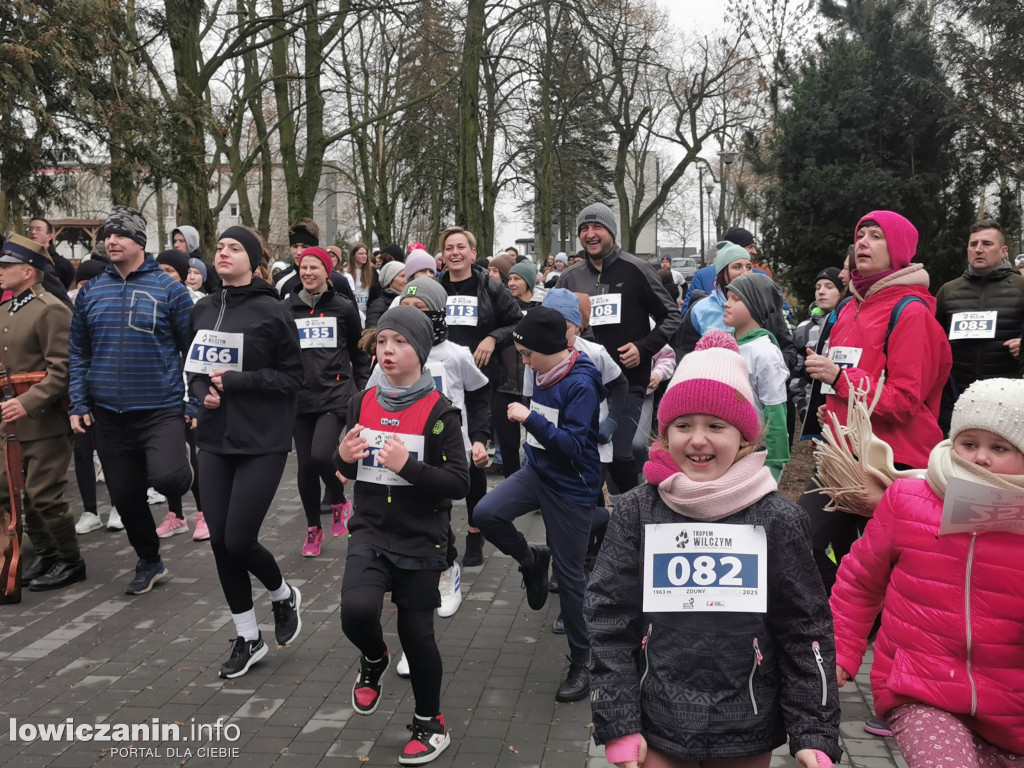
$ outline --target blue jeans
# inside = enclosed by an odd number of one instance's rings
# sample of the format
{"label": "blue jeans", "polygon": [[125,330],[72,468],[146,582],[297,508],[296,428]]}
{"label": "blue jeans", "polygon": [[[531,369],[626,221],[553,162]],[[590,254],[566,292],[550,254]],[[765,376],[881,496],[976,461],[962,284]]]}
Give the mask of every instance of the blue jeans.
{"label": "blue jeans", "polygon": [[536,472],[527,464],[488,493],[475,508],[474,521],[486,538],[501,551],[522,563],[528,558],[529,544],[513,523],[516,518],[539,508],[545,522],[548,543],[552,551],[554,570],[558,579],[560,603],[572,660],[576,663],[584,663],[589,660],[590,650],[582,610],[585,585],[584,563],[590,536],[594,503],[581,504],[570,501],[548,487]]}

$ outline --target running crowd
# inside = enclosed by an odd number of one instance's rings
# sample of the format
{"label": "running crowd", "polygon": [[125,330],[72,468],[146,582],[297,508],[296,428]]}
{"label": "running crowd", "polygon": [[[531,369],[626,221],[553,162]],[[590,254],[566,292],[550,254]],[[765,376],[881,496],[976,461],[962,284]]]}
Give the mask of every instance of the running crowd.
{"label": "running crowd", "polygon": [[[253,576],[269,595],[277,646],[293,644],[302,632],[302,593],[286,576],[288,558],[261,545],[259,534],[294,446],[306,530],[296,532],[296,555],[316,557],[339,537],[347,541],[340,610],[341,630],[360,654],[351,705],[359,716],[376,712],[392,657],[380,624],[386,592],[397,607],[398,675],[410,678],[416,710],[401,765],[428,764],[451,744],[441,705],[443,671],[433,617],[451,617],[462,603],[461,569],[482,566],[486,542],[518,562],[529,607],[538,611],[557,590],[561,611],[553,630],[566,636],[569,664],[557,701],[591,700],[595,739],[622,768],[767,768],[773,750],[785,743],[804,768],[839,762],[839,688],[854,677],[873,642],[871,733],[893,736],[910,768],[1024,765],[1024,537],[1024,382],[1020,358],[1024,289],[997,221],[980,220],[969,229],[966,272],[931,295],[914,225],[895,211],[874,210],[855,223],[848,252],[816,277],[808,319],[798,325],[747,229],[731,228],[683,291],[668,262],[660,270],[618,246],[615,215],[597,202],[577,217],[578,254],[552,256],[542,270],[514,250],[480,259],[474,234],[456,226],[443,231],[436,259],[420,245],[321,249],[317,224],[306,219],[290,227],[291,265],[271,262],[260,233],[238,225],[221,232],[211,265],[192,226],[173,230],[173,249],[152,256],[141,212],[116,206],[104,223],[102,249],[74,269],[54,250],[50,222],[33,218],[26,236],[8,234],[0,252],[4,435],[16,429],[24,453],[25,525],[35,553],[23,575],[33,592],[65,588],[88,578],[77,537],[103,527],[96,501],[96,454],[113,504],[105,527],[125,530],[138,561],[125,593],[140,596],[171,577],[160,555],[161,540],[181,533],[209,543],[236,637],[220,677],[245,676],[269,651],[257,622]],[[825,436],[859,473],[839,488],[834,455],[819,450],[816,473],[797,505],[778,492],[793,439]],[[547,540],[527,542],[514,520],[538,509]],[[85,509],[75,522],[65,491],[72,457]],[[466,500],[466,539],[455,540],[451,502]],[[150,508],[157,493],[170,509],[159,523]],[[190,528],[181,500],[190,491],[197,509]],[[487,470],[505,475],[488,493]],[[11,503],[5,474],[0,507]]]}

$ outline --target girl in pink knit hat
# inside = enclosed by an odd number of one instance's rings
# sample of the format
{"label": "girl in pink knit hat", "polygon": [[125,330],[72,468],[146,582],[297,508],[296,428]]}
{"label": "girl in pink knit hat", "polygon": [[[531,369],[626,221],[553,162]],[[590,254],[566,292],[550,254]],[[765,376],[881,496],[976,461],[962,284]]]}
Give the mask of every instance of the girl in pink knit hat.
{"label": "girl in pink knit hat", "polygon": [[759,446],[763,431],[745,363],[729,333],[711,331],[679,365],[658,410],[659,436],[643,469],[648,482],[623,495],[613,515],[586,594],[585,609],[592,654],[591,704],[597,742],[606,745],[606,760],[622,768],[768,768],[774,749],[788,742],[797,762],[806,768],[830,766],[839,756],[839,712],[832,624],[825,593],[811,556],[807,514],[780,494]]}

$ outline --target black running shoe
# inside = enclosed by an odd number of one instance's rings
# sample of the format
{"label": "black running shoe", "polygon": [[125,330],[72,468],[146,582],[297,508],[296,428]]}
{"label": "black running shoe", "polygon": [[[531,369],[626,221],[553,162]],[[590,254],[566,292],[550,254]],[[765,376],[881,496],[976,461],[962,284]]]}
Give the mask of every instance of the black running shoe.
{"label": "black running shoe", "polygon": [[521,565],[519,569],[523,576],[523,586],[526,591],[528,604],[532,610],[541,610],[546,603],[549,590],[549,573],[551,557],[551,550],[546,546],[531,546],[532,558],[532,564],[528,567]]}
{"label": "black running shoe", "polygon": [[272,601],[272,608],[275,624],[275,639],[279,645],[287,645],[296,639],[299,634],[302,625],[300,616],[301,600],[301,593],[297,588],[290,586],[291,593],[290,597],[279,601]]}
{"label": "black running shoe", "polygon": [[221,667],[218,675],[222,678],[232,679],[244,675],[251,667],[265,656],[267,652],[267,647],[260,634],[255,641],[247,641],[239,636],[234,641],[230,658]]}

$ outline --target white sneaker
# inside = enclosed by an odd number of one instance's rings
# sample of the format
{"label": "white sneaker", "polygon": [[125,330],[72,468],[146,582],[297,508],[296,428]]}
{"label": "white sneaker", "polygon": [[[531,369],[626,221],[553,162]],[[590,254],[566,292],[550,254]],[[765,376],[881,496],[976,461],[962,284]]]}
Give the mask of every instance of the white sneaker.
{"label": "white sneaker", "polygon": [[439,582],[439,589],[441,597],[441,606],[437,608],[437,615],[442,618],[447,618],[453,616],[459,608],[463,599],[461,593],[461,571],[458,563],[454,563],[451,567],[442,573]]}
{"label": "white sneaker", "polygon": [[83,512],[75,527],[76,533],[82,535],[103,528],[102,520],[98,514],[87,510]]}
{"label": "white sneaker", "polygon": [[411,676],[409,664],[404,649],[396,667],[396,673],[399,677],[408,679]]}
{"label": "white sneaker", "polygon": [[121,531],[125,529],[120,516],[116,508],[111,507],[108,517],[106,527],[108,531]]}
{"label": "white sneaker", "polygon": [[149,488],[147,491],[147,500],[150,505],[157,505],[166,503],[167,500],[165,496],[159,493],[154,488]]}

